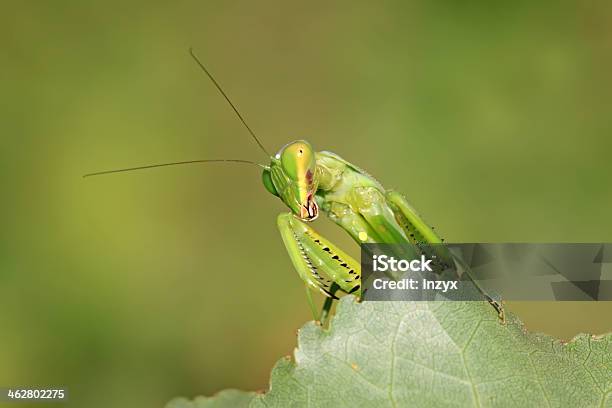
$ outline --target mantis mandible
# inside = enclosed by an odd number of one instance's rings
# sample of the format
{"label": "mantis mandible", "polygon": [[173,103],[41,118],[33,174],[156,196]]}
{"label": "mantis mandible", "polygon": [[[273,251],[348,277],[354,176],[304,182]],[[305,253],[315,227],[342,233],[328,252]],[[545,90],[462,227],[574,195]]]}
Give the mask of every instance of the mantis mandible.
{"label": "mantis mandible", "polygon": [[[285,145],[274,155],[270,155],[219,84],[190,48],[190,55],[212,82],[234,111],[260,149],[269,157],[270,163],[266,165],[239,159],[197,160],[149,165],[86,174],[84,177],[120,172],[183,164],[219,162],[231,162],[255,165],[262,168],[262,182],[267,191],[276,196],[289,208],[289,212],[278,215],[277,225],[289,256],[296,271],[305,284],[307,298],[315,320],[323,323],[327,320],[333,301],[341,293],[361,296],[361,277],[360,264],[340,248],[318,233],[310,224],[322,213],[350,235],[358,244],[371,243],[394,243],[412,246],[416,254],[420,244],[442,244],[443,241],[412,207],[400,193],[383,188],[382,184],[362,169],[331,152],[325,151],[316,152],[307,140],[296,140]],[[319,291],[327,297],[319,314],[312,297],[312,290]],[[503,319],[503,309],[500,303],[483,293],[484,298],[492,304]]]}

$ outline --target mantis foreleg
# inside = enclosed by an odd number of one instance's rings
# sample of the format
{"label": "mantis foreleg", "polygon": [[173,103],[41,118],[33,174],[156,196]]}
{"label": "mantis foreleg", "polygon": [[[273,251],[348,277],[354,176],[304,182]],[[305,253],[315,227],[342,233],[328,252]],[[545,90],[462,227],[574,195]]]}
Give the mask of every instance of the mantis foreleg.
{"label": "mantis foreleg", "polygon": [[[339,290],[345,293],[353,293],[359,296],[361,285],[361,277],[360,264],[343,251],[306,224],[289,213],[278,215],[277,222],[283,241],[295,268],[302,279],[306,283],[307,289],[316,289],[331,299],[337,299],[335,292]],[[313,307],[313,315],[316,320],[326,318],[331,304],[326,303],[322,315],[318,317]]]}

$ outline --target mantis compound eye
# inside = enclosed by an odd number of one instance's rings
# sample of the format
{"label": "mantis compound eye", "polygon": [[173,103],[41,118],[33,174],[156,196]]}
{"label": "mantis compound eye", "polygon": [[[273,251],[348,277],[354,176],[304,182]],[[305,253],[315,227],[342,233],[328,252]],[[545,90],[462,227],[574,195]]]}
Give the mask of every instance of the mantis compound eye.
{"label": "mantis compound eye", "polygon": [[313,150],[311,146],[308,142],[301,140],[290,143],[282,149],[280,154],[281,164],[286,174],[293,180],[301,184],[308,185],[313,183],[315,168],[315,158]]}

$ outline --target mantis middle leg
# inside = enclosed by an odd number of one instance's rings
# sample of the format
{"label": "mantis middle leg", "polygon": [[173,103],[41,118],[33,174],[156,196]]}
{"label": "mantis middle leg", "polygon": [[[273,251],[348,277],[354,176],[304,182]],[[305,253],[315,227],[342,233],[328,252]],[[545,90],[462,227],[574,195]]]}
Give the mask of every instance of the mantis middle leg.
{"label": "mantis middle leg", "polygon": [[443,265],[451,265],[456,261],[461,266],[476,288],[491,305],[495,308],[502,323],[505,322],[505,313],[502,299],[495,299],[491,296],[474,280],[469,267],[463,260],[456,257],[442,244],[443,240],[439,238],[432,228],[427,224],[423,220],[407,201],[400,193],[393,191],[388,191],[386,195],[387,199],[391,205],[398,221],[412,242],[417,245],[423,244],[434,253]]}

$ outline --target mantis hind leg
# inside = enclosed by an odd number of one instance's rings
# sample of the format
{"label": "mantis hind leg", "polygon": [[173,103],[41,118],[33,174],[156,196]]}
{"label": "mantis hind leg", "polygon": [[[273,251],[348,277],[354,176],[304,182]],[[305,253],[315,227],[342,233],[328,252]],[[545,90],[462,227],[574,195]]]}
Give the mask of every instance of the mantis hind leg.
{"label": "mantis hind leg", "polygon": [[389,202],[398,222],[405,232],[411,242],[416,245],[430,249],[440,261],[442,266],[452,265],[455,261],[462,267],[463,273],[467,275],[476,288],[482,295],[495,309],[502,323],[505,323],[505,313],[502,299],[496,299],[485,291],[472,276],[469,266],[461,259],[454,255],[443,245],[443,241],[435,232],[420,216],[400,193],[393,191],[388,191],[385,196]]}

